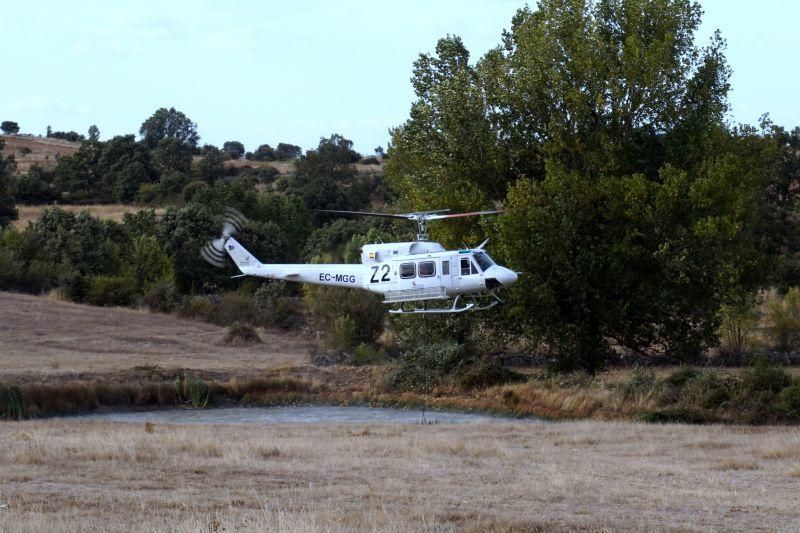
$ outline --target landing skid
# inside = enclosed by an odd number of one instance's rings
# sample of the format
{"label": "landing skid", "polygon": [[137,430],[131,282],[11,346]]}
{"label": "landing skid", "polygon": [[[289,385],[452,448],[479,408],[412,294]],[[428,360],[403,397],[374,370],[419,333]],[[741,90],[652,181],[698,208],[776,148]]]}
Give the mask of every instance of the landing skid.
{"label": "landing skid", "polygon": [[412,309],[406,309],[405,304],[401,304],[400,309],[393,309],[389,310],[389,314],[453,314],[462,313],[468,311],[478,311],[490,309],[502,301],[493,292],[489,295],[494,299],[491,302],[482,304],[479,301],[480,297],[469,296],[470,302],[463,305],[458,305],[462,295],[456,296],[450,307],[439,307],[429,308],[426,302],[423,306]]}

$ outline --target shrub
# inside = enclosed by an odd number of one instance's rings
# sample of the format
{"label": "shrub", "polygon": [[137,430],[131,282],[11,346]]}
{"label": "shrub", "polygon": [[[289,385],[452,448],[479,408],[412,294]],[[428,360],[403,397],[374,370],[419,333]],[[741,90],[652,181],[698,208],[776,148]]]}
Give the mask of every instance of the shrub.
{"label": "shrub", "polygon": [[487,360],[484,360],[470,368],[461,376],[460,381],[462,387],[469,389],[478,389],[513,382],[525,381],[526,377],[519,373],[504,367],[501,358],[494,357]]}
{"label": "shrub", "polygon": [[209,320],[214,311],[214,305],[207,296],[185,296],[181,302],[179,311],[179,315],[186,318],[198,318],[204,320]]}
{"label": "shrub", "polygon": [[663,381],[675,387],[681,387],[691,380],[699,376],[699,372],[693,368],[688,366],[684,366],[670,375]]}
{"label": "shrub", "polygon": [[90,287],[90,279],[76,271],[72,270],[60,276],[58,283],[64,297],[69,300],[75,302],[81,302],[85,299]]}
{"label": "shrub", "polygon": [[767,294],[765,303],[766,307],[767,331],[779,350],[789,350],[796,349],[800,344],[800,287],[791,287],[782,300],[776,293]]}
{"label": "shrub", "polygon": [[763,391],[775,393],[778,393],[791,384],[791,378],[782,368],[769,364],[767,360],[763,358],[758,358],[753,367],[744,371],[742,375],[742,384],[745,390],[749,392]]}
{"label": "shrub", "polygon": [[211,315],[211,321],[217,325],[228,326],[238,322],[252,324],[254,323],[257,313],[254,298],[247,294],[243,294],[236,292],[230,292],[222,295],[219,302],[215,307]]}
{"label": "shrub", "polygon": [[359,163],[363,164],[364,165],[379,165],[380,161],[377,157],[373,156],[369,156],[360,160]]}
{"label": "shrub", "polygon": [[329,343],[348,349],[363,343],[374,343],[384,329],[385,317],[384,305],[376,295],[360,291],[340,287],[306,286],[305,291],[305,300],[312,322],[317,329],[330,332],[332,338]]}
{"label": "shrub", "polygon": [[176,379],[176,389],[178,396],[183,402],[188,403],[195,408],[204,408],[209,404],[212,398],[211,390],[207,384],[199,377],[194,376],[182,379]]}
{"label": "shrub", "polygon": [[753,307],[746,303],[738,305],[723,305],[719,311],[720,325],[718,332],[720,339],[720,348],[722,352],[737,355],[742,354],[752,349],[754,332],[756,332],[759,322],[759,315]]}
{"label": "shrub", "polygon": [[420,345],[404,353],[398,360],[394,368],[388,374],[386,378],[386,385],[393,389],[427,389],[447,376],[456,374],[472,360],[465,356],[464,346],[460,344],[451,342],[441,342],[424,345]]}
{"label": "shrub", "polygon": [[701,424],[712,423],[719,420],[714,414],[705,411],[696,409],[681,407],[673,407],[655,411],[645,411],[638,414],[636,419],[643,422],[656,423],[674,423]]}
{"label": "shrub", "polygon": [[108,306],[128,306],[132,304],[137,293],[136,286],[136,280],[130,276],[116,276],[102,275],[94,278],[91,282],[86,296],[86,300],[93,305]]}
{"label": "shrub", "polygon": [[227,332],[223,340],[224,345],[235,346],[250,344],[260,343],[261,339],[255,329],[251,326],[245,323],[240,322],[236,322],[227,328]]}
{"label": "shrub", "polygon": [[256,313],[256,322],[267,327],[277,327],[285,329],[291,328],[302,321],[301,311],[295,298],[289,297],[286,283],[282,281],[274,281],[261,284],[254,294]]}
{"label": "shrub", "polygon": [[191,202],[194,197],[199,194],[205,192],[209,190],[208,184],[201,180],[197,180],[189,183],[184,187],[183,192],[183,199],[187,202]]}
{"label": "shrub", "polygon": [[787,409],[795,418],[800,417],[800,378],[791,385],[785,388],[781,393],[781,400]]}
{"label": "shrub", "polygon": [[21,420],[25,415],[25,410],[22,396],[18,387],[8,386],[0,383],[0,419]]}
{"label": "shrub", "polygon": [[161,312],[169,312],[175,309],[179,296],[174,283],[170,281],[162,281],[157,283],[144,294],[142,301],[150,310]]}
{"label": "shrub", "polygon": [[654,372],[650,369],[641,367],[636,367],[624,386],[624,392],[626,397],[630,397],[634,395],[647,393],[653,390],[656,381]]}
{"label": "shrub", "polygon": [[355,366],[359,366],[379,364],[386,361],[386,355],[384,351],[372,344],[362,343],[356,347],[353,353],[347,361],[347,364]]}
{"label": "shrub", "polygon": [[738,386],[738,380],[730,376],[708,370],[702,372],[695,378],[687,381],[681,390],[679,403],[686,408],[695,409],[716,409],[724,407],[733,397]]}

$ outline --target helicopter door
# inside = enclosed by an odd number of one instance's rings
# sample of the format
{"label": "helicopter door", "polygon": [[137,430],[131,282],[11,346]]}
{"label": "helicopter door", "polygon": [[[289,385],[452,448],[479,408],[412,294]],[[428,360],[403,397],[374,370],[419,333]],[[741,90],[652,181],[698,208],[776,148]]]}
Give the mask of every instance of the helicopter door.
{"label": "helicopter door", "polygon": [[483,282],[482,275],[469,255],[462,255],[454,259],[457,270],[453,272],[458,276],[458,285],[459,293],[468,293],[479,292],[483,286]]}

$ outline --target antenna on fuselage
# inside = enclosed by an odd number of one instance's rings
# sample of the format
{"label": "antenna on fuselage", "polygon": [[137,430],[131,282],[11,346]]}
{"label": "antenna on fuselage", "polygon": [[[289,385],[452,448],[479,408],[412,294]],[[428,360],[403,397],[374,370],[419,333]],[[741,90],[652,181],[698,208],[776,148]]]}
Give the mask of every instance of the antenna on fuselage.
{"label": "antenna on fuselage", "polygon": [[399,218],[409,220],[416,221],[418,225],[417,241],[423,242],[428,240],[428,236],[427,229],[429,221],[434,220],[472,216],[477,216],[502,213],[504,210],[489,210],[461,213],[457,213],[449,214],[449,209],[444,209],[440,210],[423,211],[399,214],[358,211],[334,210],[315,210],[318,212],[340,214],[373,216],[385,218]]}

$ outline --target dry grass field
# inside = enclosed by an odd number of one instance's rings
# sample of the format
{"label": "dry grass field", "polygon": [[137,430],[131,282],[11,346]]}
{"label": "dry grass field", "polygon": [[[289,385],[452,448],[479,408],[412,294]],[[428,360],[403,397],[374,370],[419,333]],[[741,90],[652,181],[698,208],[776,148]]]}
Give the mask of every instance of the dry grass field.
{"label": "dry grass field", "polygon": [[[265,426],[136,424],[43,419],[34,421],[0,422],[0,531],[100,530],[105,531],[363,531],[520,531],[557,530],[800,531],[800,430],[794,427],[650,425],[615,421],[547,422],[516,421],[451,425],[330,424]],[[181,368],[202,370],[210,379],[236,381],[269,372],[291,372],[325,383],[331,394],[368,383],[367,370],[342,367],[318,370],[308,365],[308,340],[262,331],[263,345],[222,347],[223,328],[143,311],[91,307],[24,295],[0,293],[0,382],[29,384],[128,379],[133,368]],[[538,413],[583,413],[596,418],[620,418],[630,407],[616,404],[612,392],[543,388],[520,383],[459,399],[464,407],[489,408],[511,391]],[[431,398],[429,404],[448,407],[448,397]]]}
{"label": "dry grass field", "polygon": [[[83,211],[87,211],[94,217],[104,220],[112,220],[118,222],[122,222],[125,214],[133,214],[138,212],[145,208],[140,206],[124,204],[75,205],[67,204],[59,204],[58,207],[66,211],[77,214]],[[45,208],[50,206],[44,205],[17,205],[19,217],[13,224],[16,228],[21,230],[27,227],[28,223],[34,222]],[[161,215],[165,212],[165,208],[156,208],[155,210],[157,215]]]}
{"label": "dry grass field", "polygon": [[262,332],[262,344],[236,347],[221,345],[226,329],[211,324],[181,319],[174,316],[127,309],[113,309],[83,305],[26,295],[0,292],[0,381],[18,382],[22,379],[74,378],[83,374],[104,374],[120,372],[136,367],[180,368],[238,372],[244,374],[286,366],[303,365],[308,359],[308,342],[300,337]]}
{"label": "dry grass field", "polygon": [[0,505],[0,531],[100,530],[105,531],[355,531],[515,531],[568,530],[791,531],[800,529],[800,431],[782,428],[660,426],[595,422],[447,425],[178,426],[46,421],[3,423],[0,435]]}
{"label": "dry grass field", "polygon": [[16,161],[18,174],[26,174],[32,165],[37,165],[48,170],[55,168],[58,161],[58,157],[73,154],[78,150],[80,143],[51,138],[11,135],[0,135],[0,140],[5,143],[2,152],[3,157],[13,155]]}

